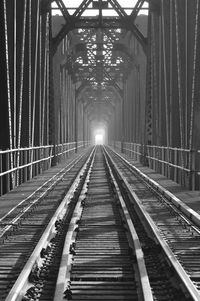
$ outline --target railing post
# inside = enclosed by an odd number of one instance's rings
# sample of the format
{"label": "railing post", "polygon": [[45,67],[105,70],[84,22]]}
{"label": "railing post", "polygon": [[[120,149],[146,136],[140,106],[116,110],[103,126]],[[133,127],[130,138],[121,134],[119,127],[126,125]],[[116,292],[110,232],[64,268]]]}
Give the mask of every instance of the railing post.
{"label": "railing post", "polygon": [[144,144],[142,144],[141,147],[141,162],[144,166],[148,166],[147,151],[147,146]]}
{"label": "railing post", "polygon": [[[42,148],[40,145],[39,152],[39,160],[43,159],[42,158]],[[43,169],[43,162],[40,162],[40,171],[39,172],[41,173]]]}
{"label": "railing post", "polygon": [[[24,170],[24,181],[26,182],[27,181],[28,167],[25,167]],[[24,164],[27,165],[27,150],[24,150]]]}
{"label": "railing post", "polygon": [[57,162],[57,154],[58,150],[56,146],[56,144],[54,144],[53,147],[53,157],[51,161],[51,166],[55,166]]}
{"label": "railing post", "polygon": [[66,152],[67,150],[66,155],[66,159],[70,158],[69,157],[69,143],[67,143],[66,148]]}
{"label": "railing post", "polygon": [[[174,165],[178,166],[176,165],[178,165],[178,162],[177,149],[174,149]],[[178,167],[174,167],[174,181],[177,182],[177,168]]]}
{"label": "railing post", "polygon": [[[31,154],[32,150],[30,148],[28,151],[28,162],[31,163]],[[32,167],[30,164],[29,169],[29,181],[32,177]]]}
{"label": "railing post", "polygon": [[191,160],[190,161],[190,188],[191,190],[195,190],[196,174],[195,166],[196,156],[196,152],[195,150],[191,150],[190,153]]}
{"label": "railing post", "polygon": [[132,146],[133,148],[133,143],[130,143],[130,156],[132,160],[133,156],[133,152],[131,151],[133,151]]}
{"label": "railing post", "polygon": [[[21,185],[23,183],[24,179],[24,169],[25,168],[19,170],[19,185]],[[22,165],[24,165],[24,153],[22,153],[26,151],[22,150],[20,152],[20,159],[19,166]]]}
{"label": "railing post", "polygon": [[77,153],[78,149],[78,102],[77,97],[76,84],[75,86],[75,136],[74,134],[75,138],[75,153]]}
{"label": "railing post", "polygon": [[[10,176],[9,172],[6,176],[6,192],[9,192],[10,190]],[[9,151],[7,154],[6,152],[6,170],[9,170],[10,168],[10,162],[9,158],[11,157],[9,157],[10,155]],[[11,172],[11,176],[12,178],[12,174]]]}
{"label": "railing post", "polygon": [[33,159],[31,163],[32,165],[32,177],[35,177],[36,168],[35,164],[32,163],[35,161],[36,156],[35,149],[33,149],[33,158],[32,156]]}
{"label": "railing post", "polygon": [[157,147],[153,146],[152,151],[152,158],[153,156],[152,164],[153,170],[156,170],[156,159],[155,161],[156,155],[156,148]]}
{"label": "railing post", "polygon": [[121,153],[124,153],[124,141],[122,139],[121,144]]}
{"label": "railing post", "polygon": [[[1,175],[0,180],[0,195],[4,194],[3,193],[3,178]],[[0,154],[0,172],[1,174],[3,170],[2,165],[2,154]]]}
{"label": "railing post", "polygon": [[[160,146],[159,151],[159,155],[158,159],[161,160],[162,160],[162,149]],[[162,164],[159,160],[159,173],[162,174]]]}
{"label": "railing post", "polygon": [[164,164],[165,158],[164,147],[162,147],[162,150],[161,155],[162,153],[161,158],[162,162],[161,164],[162,168],[161,166],[162,175],[165,175],[165,162]]}
{"label": "railing post", "polygon": [[[39,162],[35,164],[36,166],[36,174],[37,176],[39,172],[40,162]],[[36,156],[35,160],[37,161],[39,156],[38,155],[38,149],[34,150],[36,151]]]}

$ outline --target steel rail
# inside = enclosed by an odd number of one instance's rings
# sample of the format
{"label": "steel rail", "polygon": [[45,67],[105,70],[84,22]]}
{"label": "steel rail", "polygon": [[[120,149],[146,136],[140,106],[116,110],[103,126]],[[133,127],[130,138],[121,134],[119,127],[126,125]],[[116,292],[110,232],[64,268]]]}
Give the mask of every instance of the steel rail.
{"label": "steel rail", "polygon": [[50,240],[54,237],[56,233],[55,224],[57,220],[62,220],[64,216],[67,212],[69,208],[69,205],[74,195],[83,175],[87,169],[87,166],[92,157],[94,153],[94,148],[90,154],[86,162],[79,172],[61,203],[45,229],[43,234],[38,243],[21,272],[6,298],[5,301],[18,301],[22,299],[28,289],[32,286],[28,280],[29,276],[35,265],[39,267],[43,264],[43,260],[41,257],[41,253],[42,249],[47,247],[50,242]]}
{"label": "steel rail", "polygon": [[172,193],[154,180],[150,178],[145,174],[139,170],[136,166],[132,165],[129,161],[124,158],[119,154],[111,149],[110,147],[110,150],[116,154],[127,166],[130,169],[140,176],[143,180],[151,186],[155,188],[159,193],[165,197],[174,204],[175,208],[176,207],[190,219],[190,221],[194,222],[197,226],[200,226],[200,215],[193,210],[193,209],[188,206],[182,201]]}
{"label": "steel rail", "polygon": [[[165,241],[160,234],[158,229],[150,216],[143,207],[142,203],[137,195],[133,190],[131,186],[121,172],[114,161],[108,153],[106,149],[105,150],[109,158],[110,162],[112,162],[113,167],[122,181],[131,197],[134,204],[144,224],[145,224],[149,227],[168,259],[171,264],[184,285],[186,290],[191,298],[195,301],[200,301],[200,294],[199,292],[190,279],[186,272],[173,253],[169,246]],[[162,193],[162,196],[166,194],[175,200],[175,202],[178,206],[179,210],[184,204],[184,208],[186,205],[177,198],[171,193],[165,189],[160,185],[154,181],[150,179],[144,174],[139,170],[131,164],[124,158],[110,148],[109,148],[114,154],[124,162],[126,166],[128,166],[138,174],[149,183],[156,186],[157,190]],[[197,214],[191,209],[187,205],[188,209],[192,210],[195,215],[198,215],[198,221],[200,218],[198,214]]]}
{"label": "steel rail", "polygon": [[[53,301],[60,301],[67,298],[64,297],[64,293],[70,282],[70,273],[72,261],[72,256],[70,253],[70,245],[76,240],[73,236],[77,227],[77,222],[80,218],[82,214],[83,209],[81,206],[81,201],[84,199],[88,189],[87,187],[90,180],[89,180],[94,160],[94,156],[87,175],[87,177],[82,190],[69,225],[68,231],[65,238],[65,241],[57,280],[55,293]],[[111,181],[114,185],[118,200],[119,200],[123,213],[123,219],[127,225],[133,244],[136,257],[139,274],[139,283],[141,291],[142,300],[147,301],[153,301],[153,296],[148,277],[145,265],[143,253],[138,237],[127,208],[120,191],[120,189],[115,179],[110,166],[104,152],[105,161],[107,168],[111,177]]]}
{"label": "steel rail", "polygon": [[77,222],[80,218],[82,213],[83,208],[81,205],[82,200],[85,198],[88,188],[87,186],[89,182],[89,179],[91,171],[94,161],[95,152],[94,150],[94,155],[91,162],[89,167],[87,176],[79,197],[71,220],[69,226],[65,239],[63,251],[57,280],[55,292],[53,301],[60,301],[63,299],[65,288],[66,290],[67,284],[70,280],[70,263],[72,259],[72,255],[70,255],[70,246],[72,242],[73,236],[74,231],[77,226]]}
{"label": "steel rail", "polygon": [[[57,280],[56,289],[53,301],[60,301],[64,299],[64,292],[70,281],[70,272],[72,259],[72,255],[70,255],[70,246],[72,243],[74,230],[75,230],[77,226],[77,222],[80,218],[82,213],[81,202],[85,198],[85,194],[87,191],[87,185],[89,181],[90,174],[94,160],[93,158],[86,180],[71,220],[67,234],[65,240],[63,252],[58,276]],[[153,301],[153,297],[145,265],[143,253],[138,237],[127,208],[122,196],[118,185],[114,178],[111,168],[104,153],[104,155],[106,164],[110,175],[115,187],[115,191],[117,192],[117,197],[119,200],[123,212],[123,216],[128,228],[133,244],[135,252],[139,274],[139,278],[142,300],[147,301]]]}
{"label": "steel rail", "polygon": [[[117,198],[119,199],[123,212],[124,217],[127,225],[134,245],[135,253],[137,261],[138,269],[140,277],[140,284],[142,292],[143,300],[146,301],[152,301],[154,300],[152,292],[149,281],[149,279],[146,268],[145,263],[144,256],[138,236],[132,221],[128,210],[118,185],[113,174],[112,169],[108,161],[106,156],[107,154],[104,148],[104,154],[106,162],[107,165],[113,182],[117,193]],[[57,301],[59,300],[54,300]]]}

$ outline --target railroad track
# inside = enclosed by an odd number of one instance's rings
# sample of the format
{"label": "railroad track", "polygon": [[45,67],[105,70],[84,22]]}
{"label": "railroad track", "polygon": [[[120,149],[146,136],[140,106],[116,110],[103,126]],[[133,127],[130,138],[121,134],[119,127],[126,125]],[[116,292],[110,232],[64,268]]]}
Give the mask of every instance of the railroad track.
{"label": "railroad track", "polygon": [[[88,189],[84,201],[84,206],[79,214],[80,218],[77,229],[75,224],[74,226],[77,231],[73,239],[74,251],[73,258],[68,262],[72,264],[68,272],[66,268],[66,275],[69,274],[68,278],[63,277],[62,271],[58,276],[56,290],[54,300],[63,300],[63,294],[64,290],[67,299],[80,300],[139,300],[139,295],[143,298],[140,278],[138,270],[142,270],[138,265],[137,256],[134,256],[131,244],[126,233],[123,218],[116,201],[114,191],[111,186],[111,180],[105,166],[102,153],[98,150],[95,156],[88,181]],[[63,289],[60,289],[60,283],[63,283]],[[149,300],[151,300],[151,292],[149,292]],[[66,289],[69,282],[69,289]],[[64,259],[66,254],[63,252]],[[68,252],[68,247],[65,252]]]}
{"label": "railroad track", "polygon": [[[54,189],[57,184],[61,187],[61,183],[68,172],[68,174],[72,173],[72,178],[69,177],[69,181],[64,183],[63,187],[65,187],[66,192],[66,186],[69,186],[70,182],[73,178],[76,172],[74,168],[77,166],[77,171],[82,166],[88,155],[88,153],[85,154],[80,155],[65,166],[56,173],[55,173],[44,183],[34,191],[27,197],[21,201],[8,212],[0,218],[0,239],[2,240],[7,233],[17,226],[20,221],[23,220],[24,216],[30,212],[48,193]],[[60,190],[63,190],[62,186]]]}
{"label": "railroad track", "polygon": [[194,300],[200,300],[200,223],[199,216],[192,210],[174,196],[168,191],[149,178],[135,167],[118,154],[110,150],[107,151],[112,155],[112,162],[118,170],[118,175],[121,179],[125,178],[126,194],[128,190],[132,200],[129,204],[129,208],[130,212],[134,212],[134,208],[138,206],[138,213],[141,219],[146,219],[159,239],[162,238],[162,242],[164,250],[168,257],[172,257],[171,271],[173,280],[173,273],[177,270],[182,280],[186,283],[187,287],[191,289]]}
{"label": "railroad track", "polygon": [[46,227],[54,215],[62,200],[64,195],[65,195],[73,183],[74,187],[70,193],[73,194],[73,189],[75,190],[79,180],[75,180],[79,172],[88,156],[88,153],[78,157],[50,179],[28,198],[23,201],[6,215],[1,219],[0,244],[0,300],[5,300],[8,293],[12,286],[15,282],[21,271],[30,257],[35,247],[39,241]]}
{"label": "railroad track", "polygon": [[7,296],[6,301],[23,300],[40,300],[44,301],[77,300],[143,300],[148,301],[155,300],[170,301],[199,300],[199,295],[195,287],[188,287],[188,282],[178,273],[178,267],[174,268],[174,259],[166,254],[166,244],[156,231],[148,215],[143,211],[143,215],[136,209],[137,205],[133,203],[132,196],[124,180],[120,175],[120,170],[116,169],[113,160],[98,147],[88,161],[80,178],[79,184],[74,192],[65,197],[69,201],[67,206],[61,203],[54,216],[48,225],[39,243],[35,248],[23,270]]}

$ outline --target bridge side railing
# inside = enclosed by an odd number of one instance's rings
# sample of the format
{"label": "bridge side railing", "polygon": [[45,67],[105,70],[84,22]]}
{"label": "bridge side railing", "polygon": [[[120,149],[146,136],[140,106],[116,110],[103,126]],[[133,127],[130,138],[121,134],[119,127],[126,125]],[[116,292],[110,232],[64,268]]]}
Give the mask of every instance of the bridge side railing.
{"label": "bridge side railing", "polygon": [[138,161],[161,174],[173,180],[178,183],[191,189],[200,189],[200,150],[193,150],[162,146],[152,145],[143,145],[138,143],[124,142],[123,147],[121,141],[116,141],[111,143],[112,146],[120,151],[122,151],[133,160]]}
{"label": "bridge side railing", "polygon": [[15,187],[29,180],[43,171],[51,167],[53,158],[56,158],[56,161],[59,162],[65,159],[70,157],[76,151],[88,146],[90,142],[86,141],[80,141],[76,142],[72,142],[61,144],[55,145],[50,145],[30,147],[15,149],[0,150],[0,195],[10,191]]}

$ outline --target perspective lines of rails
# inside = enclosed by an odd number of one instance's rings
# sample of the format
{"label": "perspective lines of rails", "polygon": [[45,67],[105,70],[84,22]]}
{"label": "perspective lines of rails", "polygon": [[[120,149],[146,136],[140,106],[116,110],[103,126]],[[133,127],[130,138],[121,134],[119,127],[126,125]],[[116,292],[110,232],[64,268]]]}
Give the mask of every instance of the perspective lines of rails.
{"label": "perspective lines of rails", "polygon": [[[198,225],[195,225],[168,199],[124,159],[108,148],[96,147],[88,155],[87,161],[84,155],[63,179],[56,184],[53,191],[48,194],[18,222],[17,226],[3,234],[1,244],[0,275],[0,300],[12,301],[17,300],[41,300],[45,301],[84,300],[120,300],[171,301],[200,300],[199,290],[200,286],[199,268],[200,264],[199,233]],[[55,207],[48,206],[50,199]]]}

